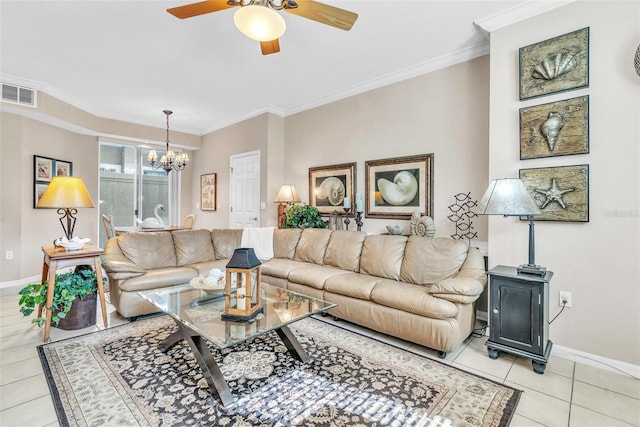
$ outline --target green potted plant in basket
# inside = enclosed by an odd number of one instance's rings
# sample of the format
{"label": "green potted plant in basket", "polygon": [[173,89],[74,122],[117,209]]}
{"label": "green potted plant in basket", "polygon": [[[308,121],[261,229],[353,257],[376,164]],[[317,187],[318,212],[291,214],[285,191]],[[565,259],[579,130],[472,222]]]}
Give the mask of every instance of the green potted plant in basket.
{"label": "green potted plant in basket", "polygon": [[21,313],[26,317],[31,315],[41,304],[44,308],[42,315],[31,320],[41,328],[46,322],[46,310],[52,310],[52,325],[64,329],[79,329],[95,324],[96,316],[96,302],[97,284],[95,271],[89,266],[79,266],[73,271],[57,274],[55,285],[52,307],[46,307],[46,302],[48,282],[29,284],[19,291],[20,298],[19,303]]}
{"label": "green potted plant in basket", "polygon": [[293,205],[286,210],[283,228],[326,228],[327,224],[322,218],[316,207],[308,205]]}

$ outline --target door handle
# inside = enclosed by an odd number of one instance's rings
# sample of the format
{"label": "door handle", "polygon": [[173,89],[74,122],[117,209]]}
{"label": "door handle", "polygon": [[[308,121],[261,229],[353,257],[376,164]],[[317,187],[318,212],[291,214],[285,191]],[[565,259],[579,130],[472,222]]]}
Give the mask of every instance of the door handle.
{"label": "door handle", "polygon": [[256,217],[252,217],[254,218],[250,218],[251,220],[256,221],[257,221],[258,218]]}

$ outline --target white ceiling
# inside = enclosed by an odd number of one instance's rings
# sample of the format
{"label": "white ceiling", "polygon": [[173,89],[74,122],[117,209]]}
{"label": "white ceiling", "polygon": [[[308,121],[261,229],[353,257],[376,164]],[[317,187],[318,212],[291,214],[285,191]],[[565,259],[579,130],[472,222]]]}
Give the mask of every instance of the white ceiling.
{"label": "white ceiling", "polygon": [[160,127],[165,127],[164,109],[173,109],[170,128],[201,135],[267,111],[285,116],[322,104],[488,53],[488,35],[473,23],[481,19],[514,20],[555,7],[567,1],[535,2],[520,0],[502,1],[359,0],[323,1],[328,4],[355,12],[360,15],[351,31],[347,32],[284,12],[287,30],[280,40],[281,53],[261,56],[259,44],[243,36],[233,25],[233,9],[182,20],[167,13],[166,8],[187,4],[192,1],[149,1],[133,0],[111,1],[1,1],[0,5],[0,74],[2,81],[41,90],[98,116]]}

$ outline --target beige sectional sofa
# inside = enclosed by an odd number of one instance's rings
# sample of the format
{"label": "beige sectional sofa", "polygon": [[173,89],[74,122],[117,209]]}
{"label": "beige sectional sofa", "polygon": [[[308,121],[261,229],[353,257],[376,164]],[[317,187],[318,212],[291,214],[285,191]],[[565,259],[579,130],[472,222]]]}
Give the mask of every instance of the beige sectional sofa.
{"label": "beige sectional sofa", "polygon": [[[362,232],[320,229],[283,229],[274,231],[274,258],[263,262],[261,269],[263,282],[326,300],[338,304],[330,313],[334,316],[394,336],[438,350],[441,358],[461,344],[472,331],[475,320],[475,302],[483,291],[486,281],[483,258],[476,248],[469,247],[465,241],[417,236],[371,235]],[[155,312],[155,308],[137,295],[136,291],[187,283],[193,278],[214,268],[224,269],[235,248],[241,247],[242,230],[214,229],[151,233],[126,233],[110,240],[106,243],[103,267],[108,277],[112,304],[124,317],[134,317]]]}

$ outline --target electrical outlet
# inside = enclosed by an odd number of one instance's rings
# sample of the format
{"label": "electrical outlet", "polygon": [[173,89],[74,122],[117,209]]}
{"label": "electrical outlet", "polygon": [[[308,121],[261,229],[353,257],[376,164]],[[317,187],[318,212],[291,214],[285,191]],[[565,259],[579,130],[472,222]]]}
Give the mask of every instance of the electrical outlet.
{"label": "electrical outlet", "polygon": [[[567,291],[559,291],[559,306],[563,307],[563,305],[567,308],[571,308],[572,306],[572,296],[571,292]],[[564,305],[563,302],[567,302]]]}
{"label": "electrical outlet", "polygon": [[14,259],[14,252],[9,250],[5,252],[5,258],[6,260],[10,260]]}

